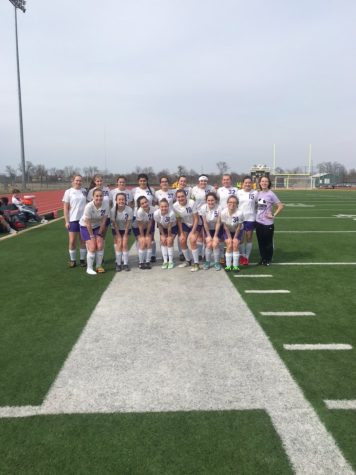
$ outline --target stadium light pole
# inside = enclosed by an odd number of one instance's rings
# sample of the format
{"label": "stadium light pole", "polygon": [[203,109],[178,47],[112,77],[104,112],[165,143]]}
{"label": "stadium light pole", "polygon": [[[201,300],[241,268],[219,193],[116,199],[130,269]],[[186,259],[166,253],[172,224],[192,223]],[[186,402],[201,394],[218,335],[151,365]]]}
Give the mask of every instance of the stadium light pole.
{"label": "stadium light pole", "polygon": [[19,108],[20,131],[21,151],[21,157],[22,179],[22,186],[23,190],[26,189],[26,173],[25,158],[24,143],[23,122],[22,111],[21,88],[20,75],[19,56],[18,39],[17,16],[17,9],[20,9],[24,14],[26,10],[25,6],[27,1],[23,0],[9,0],[14,7],[15,17],[15,27],[16,47],[17,69],[18,94]]}

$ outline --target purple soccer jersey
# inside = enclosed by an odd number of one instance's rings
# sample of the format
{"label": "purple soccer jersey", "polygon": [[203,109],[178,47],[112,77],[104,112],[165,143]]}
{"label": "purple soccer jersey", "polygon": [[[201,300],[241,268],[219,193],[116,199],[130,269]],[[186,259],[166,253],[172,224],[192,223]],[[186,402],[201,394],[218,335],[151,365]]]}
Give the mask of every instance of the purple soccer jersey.
{"label": "purple soccer jersey", "polygon": [[261,190],[258,194],[256,222],[265,225],[270,225],[274,223],[274,219],[267,216],[272,215],[273,210],[273,206],[280,202],[280,201],[273,191],[269,190],[265,192]]}

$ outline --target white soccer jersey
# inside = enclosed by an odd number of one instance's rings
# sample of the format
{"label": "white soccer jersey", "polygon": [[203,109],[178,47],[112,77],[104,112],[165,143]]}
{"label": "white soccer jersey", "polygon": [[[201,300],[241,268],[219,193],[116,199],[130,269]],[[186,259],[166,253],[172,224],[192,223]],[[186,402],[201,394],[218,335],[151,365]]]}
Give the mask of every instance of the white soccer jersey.
{"label": "white soccer jersey", "polygon": [[120,188],[116,188],[110,191],[110,200],[112,204],[115,204],[116,200],[116,195],[119,193],[124,193],[126,197],[126,199],[125,197],[126,205],[129,205],[133,200],[133,196],[131,191],[127,189],[123,190],[118,189]]}
{"label": "white soccer jersey", "polygon": [[196,202],[199,214],[201,214],[200,211],[201,207],[206,203],[206,195],[210,192],[215,192],[215,190],[211,185],[207,185],[205,189],[203,189],[197,186],[193,187],[191,193],[191,198]]}
{"label": "white soccer jersey", "polygon": [[75,221],[79,221],[83,214],[87,202],[86,199],[86,190],[83,188],[79,189],[71,188],[65,191],[62,201],[65,203],[69,204],[69,222]]}
{"label": "white soccer jersey", "polygon": [[230,196],[237,196],[238,194],[238,190],[237,188],[232,186],[230,187],[223,187],[225,186],[218,188],[217,193],[217,194],[219,201],[220,208],[222,209],[227,207],[227,201]]}
{"label": "white soccer jersey", "polygon": [[169,209],[171,210],[175,196],[175,190],[171,189],[167,190],[169,191],[164,191],[160,189],[156,191],[155,192],[155,198],[157,203],[159,204],[160,200],[163,198],[167,199],[169,205]]}
{"label": "white soccer jersey", "polygon": [[110,211],[110,218],[112,223],[115,222],[117,223],[119,230],[125,230],[127,221],[132,221],[133,213],[133,211],[131,207],[127,206],[126,205],[123,211],[120,211],[118,209],[116,214],[116,205],[114,205]]}
{"label": "white soccer jersey", "polygon": [[[110,200],[110,191],[109,187],[105,186],[103,186],[99,189],[101,189],[103,193],[103,203],[105,203],[109,204]],[[92,201],[93,197],[93,194],[95,187],[88,191],[87,198],[87,202],[88,202]]]}
{"label": "white soccer jersey", "polygon": [[192,227],[194,222],[194,214],[198,213],[196,202],[191,199],[186,203],[186,205],[185,206],[181,206],[177,201],[173,205],[173,209],[176,215],[176,218],[181,220],[182,222],[183,223],[190,227]]}
{"label": "white soccer jersey", "polygon": [[153,219],[154,212],[155,210],[153,206],[150,206],[148,212],[144,211],[144,209],[140,207],[136,212],[136,221],[139,222],[147,223]]}
{"label": "white soccer jersey", "polygon": [[[190,200],[191,198],[191,196],[192,188],[188,186],[186,187],[183,188],[183,189],[186,195],[187,200]],[[176,194],[178,190],[182,190],[181,188],[178,188],[175,190],[175,194],[174,201],[176,201]]]}
{"label": "white soccer jersey", "polygon": [[243,190],[238,190],[238,197],[239,201],[238,208],[243,214],[246,221],[255,221],[256,217],[256,209],[258,190],[252,190],[248,192]]}
{"label": "white soccer jersey", "polygon": [[134,201],[134,207],[137,208],[137,199],[142,196],[145,196],[149,202],[150,206],[153,205],[154,201],[154,196],[151,191],[147,188],[144,190],[143,190],[139,187],[137,187],[132,190],[132,193]]}
{"label": "white soccer jersey", "polygon": [[165,228],[169,228],[168,227],[170,223],[173,227],[176,223],[176,219],[175,212],[171,209],[166,215],[162,215],[161,211],[162,210],[158,209],[154,212],[154,219],[156,223],[161,225]]}
{"label": "white soccer jersey", "polygon": [[245,221],[244,216],[241,211],[237,209],[234,213],[230,214],[228,208],[226,208],[221,211],[221,222],[226,225],[228,229],[232,232],[235,232],[238,225],[243,223],[244,219]]}
{"label": "white soccer jersey", "polygon": [[85,207],[83,215],[78,223],[82,226],[86,226],[86,219],[90,220],[92,229],[98,228],[100,226],[100,222],[103,217],[109,217],[109,208],[108,203],[103,202],[100,208],[96,208],[94,202],[92,201],[87,203]]}
{"label": "white soccer jersey", "polygon": [[208,208],[208,204],[204,204],[201,209],[201,216],[206,218],[207,223],[210,231],[211,230],[215,230],[216,223],[220,215],[221,211],[218,205],[217,205],[212,209]]}

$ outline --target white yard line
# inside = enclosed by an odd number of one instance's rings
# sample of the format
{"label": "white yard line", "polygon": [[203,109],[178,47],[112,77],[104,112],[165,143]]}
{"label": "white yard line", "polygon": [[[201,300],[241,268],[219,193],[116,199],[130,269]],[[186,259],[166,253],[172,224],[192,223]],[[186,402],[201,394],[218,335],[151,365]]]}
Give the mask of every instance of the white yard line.
{"label": "white yard line", "polygon": [[319,234],[335,234],[352,233],[356,233],[356,231],[352,230],[326,230],[322,231],[318,230],[290,230],[288,231],[275,231],[275,233],[280,234],[284,233],[287,234],[291,233],[300,234],[314,234],[312,233]]}
{"label": "white yard line", "polygon": [[92,314],[80,337],[74,346],[41,406],[35,407],[1,408],[0,417],[23,417],[33,415],[87,413],[112,413],[217,410],[238,410],[261,409],[268,413],[297,475],[338,474],[353,475],[352,469],[288,370],[226,274],[209,271],[192,273],[187,269],[161,270],[159,265],[150,270],[141,271],[133,267],[132,272],[116,274]]}
{"label": "white yard line", "polygon": [[352,350],[352,345],[346,344],[284,344],[283,347],[287,350],[307,351],[311,351],[318,350],[316,351],[325,350]]}
{"label": "white yard line", "polygon": [[245,290],[244,292],[248,294],[287,294],[291,292],[288,290],[278,289],[276,290]]}
{"label": "white yard line", "polygon": [[311,266],[319,266],[317,265],[333,266],[340,265],[338,266],[351,265],[356,265],[356,262],[283,262],[277,263],[279,262],[273,262],[273,265],[290,266],[304,266],[302,265]]}
{"label": "white yard line", "polygon": [[237,274],[233,276],[236,278],[271,278],[274,276],[270,274]]}
{"label": "white yard line", "polygon": [[296,312],[291,311],[287,312],[283,311],[277,311],[275,312],[271,311],[267,311],[265,312],[260,312],[261,315],[266,316],[285,316],[289,317],[310,316],[315,316],[315,314],[314,312],[306,311],[303,312],[299,311],[294,311]]}
{"label": "white yard line", "polygon": [[339,410],[356,410],[356,400],[324,400],[324,402],[328,408],[334,410],[334,409]]}

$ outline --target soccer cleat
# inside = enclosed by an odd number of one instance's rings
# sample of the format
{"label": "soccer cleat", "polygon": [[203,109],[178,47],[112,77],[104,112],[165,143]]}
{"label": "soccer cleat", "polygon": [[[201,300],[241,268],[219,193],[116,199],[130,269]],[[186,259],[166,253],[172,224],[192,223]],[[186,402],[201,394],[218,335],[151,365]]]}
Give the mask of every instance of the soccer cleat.
{"label": "soccer cleat", "polygon": [[86,267],[87,265],[85,260],[83,259],[81,259],[80,262],[80,267]]}
{"label": "soccer cleat", "polygon": [[145,265],[145,269],[151,269],[152,267],[150,262],[146,262]]}
{"label": "soccer cleat", "polygon": [[173,269],[174,267],[174,263],[173,262],[169,262],[167,268],[168,269]]}
{"label": "soccer cleat", "polygon": [[200,270],[200,268],[199,264],[195,263],[194,263],[191,268],[191,272],[196,272]]}
{"label": "soccer cleat", "polygon": [[239,272],[240,270],[238,266],[233,266],[232,269],[233,272]]}
{"label": "soccer cleat", "polygon": [[43,218],[40,222],[41,224],[45,224],[49,222],[47,220]]}
{"label": "soccer cleat", "polygon": [[191,266],[191,262],[189,261],[185,261],[177,266],[180,268],[185,268]]}
{"label": "soccer cleat", "polygon": [[70,269],[71,268],[75,268],[76,266],[76,261],[72,260],[71,260],[68,265]]}
{"label": "soccer cleat", "polygon": [[144,270],[146,269],[146,267],[145,263],[139,263],[139,269]]}
{"label": "soccer cleat", "polygon": [[244,265],[247,266],[249,265],[249,260],[246,256],[245,258],[245,262]]}
{"label": "soccer cleat", "polygon": [[164,262],[161,267],[163,269],[168,269],[168,262]]}
{"label": "soccer cleat", "polygon": [[207,261],[206,260],[203,264],[203,269],[205,270],[209,270],[210,266],[210,263]]}
{"label": "soccer cleat", "polygon": [[246,261],[247,263],[247,261],[246,257],[241,255],[239,261],[241,266],[242,265],[247,265]]}
{"label": "soccer cleat", "polygon": [[121,265],[116,263],[116,272],[121,272],[122,270],[122,266]]}
{"label": "soccer cleat", "polygon": [[179,260],[183,262],[184,260],[185,262],[185,258],[183,254],[180,254],[179,256]]}
{"label": "soccer cleat", "polygon": [[129,266],[130,265],[125,264],[127,265],[124,264],[122,268],[124,271],[130,271],[131,270]]}
{"label": "soccer cleat", "polygon": [[265,261],[263,265],[266,266],[270,266],[271,265],[271,261]]}
{"label": "soccer cleat", "polygon": [[98,266],[100,267],[97,267],[96,272],[99,274],[104,273],[106,272],[104,268],[102,266]]}
{"label": "soccer cleat", "polygon": [[233,271],[232,270],[232,266],[227,266],[223,269],[227,272]]}
{"label": "soccer cleat", "polygon": [[220,271],[222,268],[221,264],[217,262],[217,263],[214,264],[214,267],[216,271]]}
{"label": "soccer cleat", "polygon": [[87,267],[86,273],[90,275],[95,275],[97,274],[96,271],[92,270],[94,269],[88,268]]}
{"label": "soccer cleat", "polygon": [[156,261],[156,256],[151,256],[150,262],[153,263],[157,262]]}

